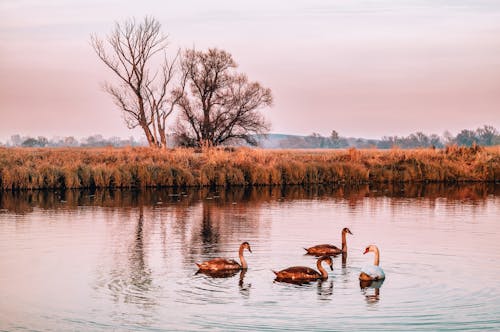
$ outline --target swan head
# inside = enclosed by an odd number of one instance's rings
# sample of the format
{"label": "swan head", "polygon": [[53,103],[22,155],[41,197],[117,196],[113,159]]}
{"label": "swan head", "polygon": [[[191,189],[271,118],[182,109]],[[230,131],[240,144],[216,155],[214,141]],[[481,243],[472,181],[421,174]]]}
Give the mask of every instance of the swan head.
{"label": "swan head", "polygon": [[323,261],[327,263],[332,271],[333,271],[333,261],[331,257],[329,256],[323,256],[318,259],[319,261],[323,262]]}
{"label": "swan head", "polygon": [[245,241],[245,242],[242,243],[240,247],[240,248],[245,249],[247,249],[251,254],[252,252],[252,251],[249,243]]}
{"label": "swan head", "polygon": [[350,232],[349,228],[343,228],[342,233],[347,233],[353,235],[351,231]]}
{"label": "swan head", "polygon": [[369,252],[376,252],[378,251],[378,247],[375,245],[370,245],[366,247],[364,253],[362,254],[365,254]]}

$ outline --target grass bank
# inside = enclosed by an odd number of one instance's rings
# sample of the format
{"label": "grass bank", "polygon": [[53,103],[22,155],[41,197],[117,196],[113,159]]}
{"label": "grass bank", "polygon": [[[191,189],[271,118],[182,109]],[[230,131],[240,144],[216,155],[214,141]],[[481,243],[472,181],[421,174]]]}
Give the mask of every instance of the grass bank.
{"label": "grass bank", "polygon": [[411,150],[394,149],[390,150],[269,150],[243,148],[231,149],[208,149],[200,152],[192,149],[178,149],[163,151],[145,148],[0,148],[0,188],[4,190],[31,189],[102,188],[181,187],[284,185],[341,183],[352,184],[373,183],[446,182],[500,182],[500,147],[478,148],[449,147],[442,150],[425,149]]}

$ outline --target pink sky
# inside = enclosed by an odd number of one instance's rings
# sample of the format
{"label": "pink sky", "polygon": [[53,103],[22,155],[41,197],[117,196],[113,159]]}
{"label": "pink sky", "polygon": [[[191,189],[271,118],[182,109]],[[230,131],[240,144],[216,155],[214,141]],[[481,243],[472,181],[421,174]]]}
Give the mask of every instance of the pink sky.
{"label": "pink sky", "polygon": [[219,47],[231,52],[243,71],[251,78],[272,89],[275,97],[275,107],[264,111],[275,133],[308,134],[316,132],[327,136],[333,128],[344,136],[376,138],[386,135],[405,135],[417,131],[441,134],[447,129],[454,133],[465,128],[476,128],[487,123],[500,129],[500,7],[499,1],[430,0],[300,1],[187,1],[169,3],[164,1],[68,1],[0,0],[0,142],[8,139],[11,134],[79,137],[97,134],[126,137],[132,134],[139,138],[141,132],[129,131],[111,100],[100,88],[100,83],[113,77],[99,61],[89,45],[90,33],[106,34],[117,20],[153,14],[163,25],[164,31],[169,34],[172,47]]}

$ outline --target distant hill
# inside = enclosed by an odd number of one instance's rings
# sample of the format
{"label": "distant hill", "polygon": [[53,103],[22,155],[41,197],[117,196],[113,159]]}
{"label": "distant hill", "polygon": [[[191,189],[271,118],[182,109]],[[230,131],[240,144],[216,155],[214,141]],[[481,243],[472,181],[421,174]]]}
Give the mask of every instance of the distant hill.
{"label": "distant hill", "polygon": [[268,134],[266,138],[262,137],[259,138],[259,146],[263,148],[270,149],[274,149],[281,148],[283,143],[284,142],[295,139],[304,139],[305,136],[296,135],[282,134]]}
{"label": "distant hill", "polygon": [[307,136],[283,134],[270,134],[265,137],[260,137],[260,147],[268,149],[305,149],[324,148],[328,149],[343,148],[371,148],[388,149],[393,147],[406,148],[418,148],[427,147],[442,148],[447,145],[470,146],[476,145],[489,146],[500,145],[500,136],[498,130],[491,126],[486,125],[473,130],[464,129],[455,136],[448,133],[441,136],[435,134],[427,135],[421,132],[413,133],[407,136],[385,136],[380,139],[372,139],[349,137],[341,137],[334,131],[334,136],[326,137],[316,133]]}
{"label": "distant hill", "polygon": [[279,134],[268,134],[267,137],[259,137],[259,146],[266,149],[298,149],[303,148],[307,149],[316,148],[330,148],[328,149],[337,148],[362,147],[370,147],[376,145],[378,141],[360,138],[349,138],[339,137],[335,139],[321,136],[317,134],[306,136],[301,135]]}

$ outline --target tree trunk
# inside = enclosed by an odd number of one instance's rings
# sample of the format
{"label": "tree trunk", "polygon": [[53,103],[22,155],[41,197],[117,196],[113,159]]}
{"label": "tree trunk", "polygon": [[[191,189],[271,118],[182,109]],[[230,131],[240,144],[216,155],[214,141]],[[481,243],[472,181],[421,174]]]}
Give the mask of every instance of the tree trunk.
{"label": "tree trunk", "polygon": [[161,146],[164,150],[165,149],[169,148],[167,146],[167,140],[166,135],[164,130],[161,130],[159,131],[160,135],[161,142]]}
{"label": "tree trunk", "polygon": [[145,124],[141,124],[141,126],[146,136],[146,138],[150,147],[157,147],[157,143],[155,139],[151,133],[149,127]]}

